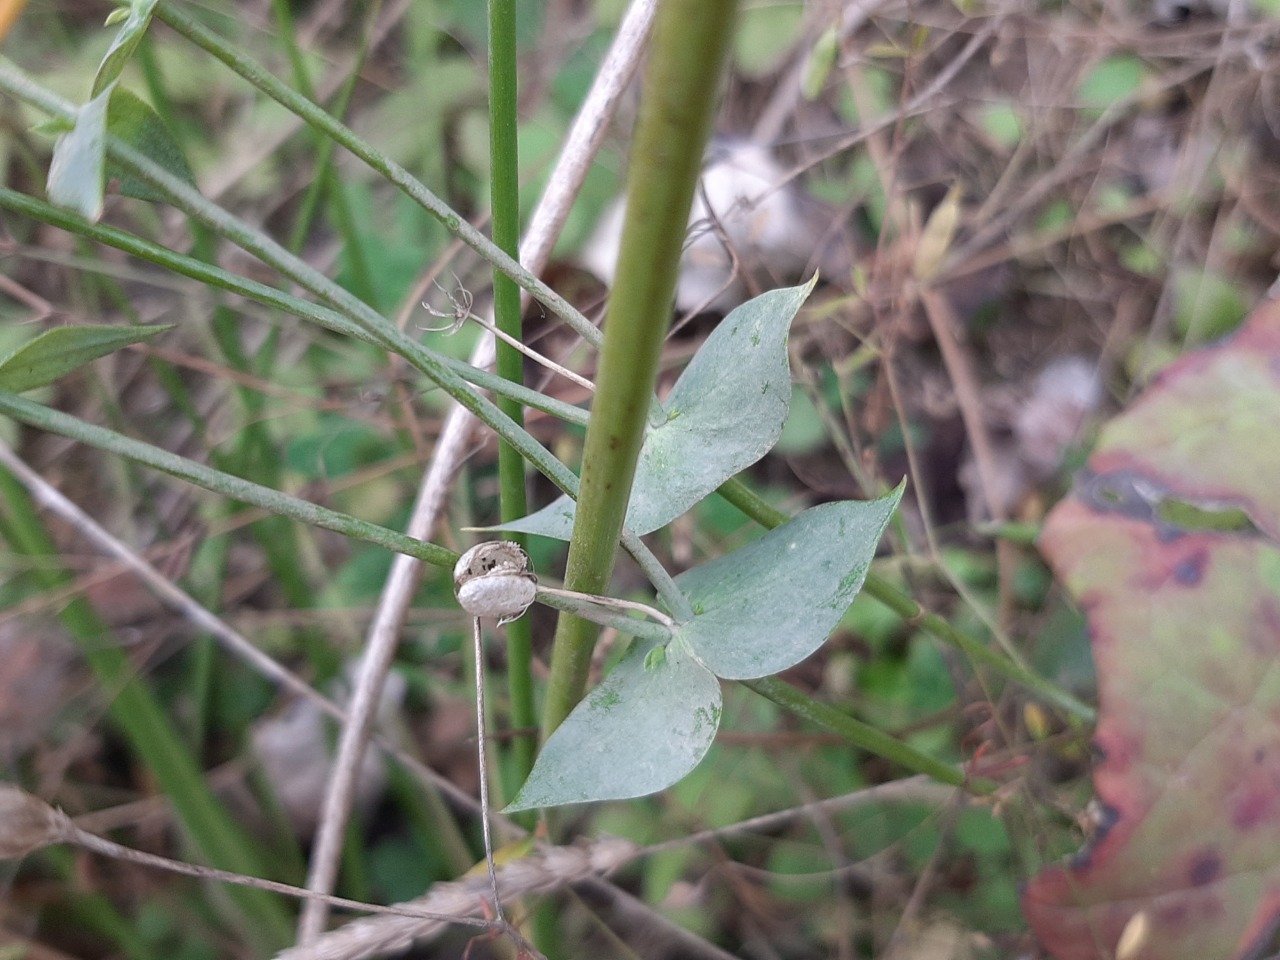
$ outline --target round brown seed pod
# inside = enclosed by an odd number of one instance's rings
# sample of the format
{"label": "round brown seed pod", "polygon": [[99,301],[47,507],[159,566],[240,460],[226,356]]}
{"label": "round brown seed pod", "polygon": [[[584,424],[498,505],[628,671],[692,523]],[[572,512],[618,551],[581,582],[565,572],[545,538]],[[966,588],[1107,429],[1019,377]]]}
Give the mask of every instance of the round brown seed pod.
{"label": "round brown seed pod", "polygon": [[492,618],[502,623],[521,617],[536,597],[537,581],[527,554],[518,544],[508,541],[491,541],[476,545],[464,553],[454,568],[455,594],[461,606],[474,617]]}
{"label": "round brown seed pod", "polygon": [[33,851],[66,839],[67,820],[64,815],[39,799],[12,785],[0,784],[0,859],[18,859]]}

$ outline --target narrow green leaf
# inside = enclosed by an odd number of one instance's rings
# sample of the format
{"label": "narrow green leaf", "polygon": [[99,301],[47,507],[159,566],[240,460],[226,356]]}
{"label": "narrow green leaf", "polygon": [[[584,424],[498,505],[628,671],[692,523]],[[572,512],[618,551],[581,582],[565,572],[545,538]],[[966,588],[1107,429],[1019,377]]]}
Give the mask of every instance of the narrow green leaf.
{"label": "narrow green leaf", "polygon": [[[130,145],[176,177],[194,187],[196,183],[189,165],[181,148],[159,116],[151,106],[129,91],[117,87],[110,98],[107,120],[107,132]],[[118,179],[119,192],[123,195],[152,202],[165,202],[167,196],[109,160],[106,169],[108,177]]]}
{"label": "narrow green leaf", "polygon": [[751,679],[771,675],[796,664],[815,651],[827,638],[860,590],[884,530],[904,492],[903,484],[894,491],[874,501],[845,501],[812,507],[748,546],[682,574],[675,581],[694,607],[695,619],[681,626],[678,635],[714,674],[729,679]]}
{"label": "narrow green leaf", "polygon": [[[665,401],[665,422],[648,430],[637,465],[626,522],[627,527],[641,536],[660,528],[692,507],[726,480],[757,461],[777,442],[787,417],[792,392],[786,342],[791,324],[817,279],[805,285],[768,292],[735,309],[717,327],[694,356]],[[529,516],[499,528],[569,540],[576,504],[566,496]]]}
{"label": "narrow green leaf", "polygon": [[801,84],[802,94],[807,101],[813,101],[820,95],[838,59],[840,44],[839,32],[834,25],[826,29],[818,38],[810,52],[805,65]]}
{"label": "narrow green leaf", "polygon": [[102,216],[107,116],[111,92],[109,88],[78,109],[73,128],[56,141],[47,182],[47,195],[52,204],[72,210],[91,222],[95,222]]}
{"label": "narrow green leaf", "polygon": [[91,96],[96,98],[120,77],[124,67],[140,42],[149,25],[157,0],[129,0],[126,6],[114,12],[108,20],[108,25],[120,19],[121,12],[127,9],[127,15],[123,17],[124,22],[104,57],[94,78]]}
{"label": "narrow green leaf", "polygon": [[668,645],[665,657],[652,656],[654,644],[637,640],[617,667],[574,709],[546,743],[525,785],[505,812],[575,803],[643,796],[668,787],[689,773],[707,753],[718,728],[722,702],[718,680],[677,643]]}
{"label": "narrow green leaf", "polygon": [[156,325],[140,327],[87,325],[55,328],[42,333],[0,361],[0,389],[19,393],[49,384],[73,370],[116,350],[145,340],[159,333],[172,329],[174,325]]}

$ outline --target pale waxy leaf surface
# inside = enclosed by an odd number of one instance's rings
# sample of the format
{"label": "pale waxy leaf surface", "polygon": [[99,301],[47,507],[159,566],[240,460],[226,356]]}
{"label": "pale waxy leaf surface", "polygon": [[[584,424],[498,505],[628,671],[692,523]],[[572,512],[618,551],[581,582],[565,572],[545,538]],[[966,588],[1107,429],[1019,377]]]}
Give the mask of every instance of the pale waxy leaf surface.
{"label": "pale waxy leaf surface", "polygon": [[102,216],[105,178],[105,151],[108,109],[112,91],[109,87],[80,108],[71,130],[59,137],[54,147],[46,188],[49,202],[72,211],[94,223]]}
{"label": "pale waxy leaf surface", "polygon": [[618,665],[580,702],[545,744],[528,779],[506,812],[584,802],[630,798],[650,794],[670,786],[688,774],[706,754],[718,728],[722,705],[718,679],[674,641],[650,666],[645,663],[653,643],[636,641]]}
{"label": "pale waxy leaf surface", "polygon": [[1280,418],[1280,303],[1272,302],[1257,310],[1234,337],[1188,354],[1161,374],[1130,407],[1107,425],[1074,493],[1052,510],[1040,544],[1058,577],[1085,611],[1098,675],[1099,719],[1094,738],[1100,756],[1093,780],[1104,815],[1092,843],[1069,863],[1050,867],[1033,878],[1023,893],[1023,910],[1044,947],[1059,960],[1112,960],[1124,936],[1126,960],[1240,960],[1274,954],[1267,946],[1280,919],[1280,528],[1277,427]]}
{"label": "pale waxy leaf surface", "polygon": [[49,384],[75,369],[116,350],[145,340],[159,333],[172,329],[174,325],[156,325],[141,327],[128,327],[87,325],[55,328],[44,332],[0,360],[0,390],[19,393]]}
{"label": "pale waxy leaf surface", "polygon": [[[143,37],[149,25],[157,0],[131,0],[116,13],[123,13],[123,22],[96,72],[91,95],[95,98],[117,80]],[[117,16],[113,14],[112,22],[116,22]]]}
{"label": "pale waxy leaf surface", "polygon": [[[728,479],[759,460],[776,442],[786,421],[792,392],[787,349],[789,326],[812,289],[814,281],[802,286],[770,291],[736,308],[718,325],[692,359],[664,403],[666,420],[648,431],[639,456],[626,521],[627,528],[642,536],[662,527],[691,508]],[[524,532],[566,540],[571,538],[576,503],[564,496],[538,512],[493,529]]]}
{"label": "pale waxy leaf surface", "polygon": [[677,634],[712,672],[727,679],[752,679],[771,675],[796,664],[817,650],[830,634],[860,590],[886,526],[905,490],[901,485],[890,494],[872,501],[844,501],[812,507],[749,545],[678,576],[675,582],[694,607],[695,619],[680,626]]}

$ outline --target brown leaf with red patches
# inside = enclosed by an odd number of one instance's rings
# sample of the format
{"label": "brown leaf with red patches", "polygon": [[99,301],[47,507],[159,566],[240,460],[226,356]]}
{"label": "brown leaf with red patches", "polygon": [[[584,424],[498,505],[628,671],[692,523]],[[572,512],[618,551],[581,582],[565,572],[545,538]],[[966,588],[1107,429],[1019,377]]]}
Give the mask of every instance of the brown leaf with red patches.
{"label": "brown leaf with red patches", "polygon": [[1133,406],[1108,425],[1075,493],[1052,512],[1040,544],[1056,573],[1087,613],[1099,680],[1100,717],[1095,739],[1102,757],[1093,777],[1098,796],[1109,812],[1105,829],[1073,863],[1043,870],[1024,891],[1023,910],[1041,941],[1060,960],[1111,960],[1120,948],[1125,960],[1213,960],[1250,957],[1267,942],[1280,918],[1280,544],[1280,492],[1280,304],[1260,308],[1235,337],[1189,355],[1162,374]]}

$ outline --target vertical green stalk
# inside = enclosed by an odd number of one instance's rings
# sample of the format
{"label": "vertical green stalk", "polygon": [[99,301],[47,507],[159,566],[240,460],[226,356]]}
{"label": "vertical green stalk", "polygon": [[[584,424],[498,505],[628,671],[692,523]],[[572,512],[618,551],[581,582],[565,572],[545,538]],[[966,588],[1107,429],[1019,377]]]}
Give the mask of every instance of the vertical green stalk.
{"label": "vertical green stalk", "polygon": [[[490,134],[492,224],[493,242],[510,256],[518,260],[519,218],[517,122],[516,0],[489,0]],[[532,644],[528,618],[520,618],[507,626],[509,690],[514,728],[531,732],[536,725],[532,678]],[[511,520],[527,514],[524,462],[518,451],[504,440],[499,445],[499,476],[502,520]],[[518,340],[522,335],[520,289],[512,279],[494,268],[493,279],[495,321],[499,329]],[[514,383],[522,383],[522,355],[500,339],[496,347],[496,373]],[[522,782],[532,768],[536,747],[536,736],[529,732],[513,739],[517,779]],[[517,401],[498,396],[498,407],[518,425],[523,426],[523,408]],[[522,546],[524,537],[515,537]]]}
{"label": "vertical green stalk", "polygon": [[[731,36],[736,0],[663,0],[657,15],[630,164],[626,213],[616,280],[608,310],[596,393],[586,441],[578,505],[566,572],[565,588],[586,593],[604,593],[612,572],[669,317],[688,217],[714,112],[718,83]],[[555,729],[583,695],[598,627],[572,615],[560,614],[544,713],[544,736]]]}

